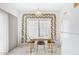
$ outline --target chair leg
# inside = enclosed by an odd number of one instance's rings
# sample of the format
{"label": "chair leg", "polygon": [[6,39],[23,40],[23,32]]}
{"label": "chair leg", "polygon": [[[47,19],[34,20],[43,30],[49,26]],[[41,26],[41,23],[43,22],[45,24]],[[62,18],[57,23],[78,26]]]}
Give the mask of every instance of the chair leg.
{"label": "chair leg", "polygon": [[32,43],[30,43],[28,45],[30,55],[32,52]]}
{"label": "chair leg", "polygon": [[34,49],[34,43],[28,43],[28,50],[31,55],[32,52],[33,47]]}
{"label": "chair leg", "polygon": [[30,53],[32,53],[32,49],[34,48],[34,43],[31,43],[30,46]]}
{"label": "chair leg", "polygon": [[30,43],[28,43],[28,51],[30,54]]}
{"label": "chair leg", "polygon": [[53,46],[51,42],[51,53],[53,53]]}
{"label": "chair leg", "polygon": [[53,53],[53,47],[52,43],[48,43],[48,53]]}
{"label": "chair leg", "polygon": [[38,55],[38,50],[39,46],[37,45],[36,55],[37,53]]}
{"label": "chair leg", "polygon": [[50,47],[51,49],[50,43],[48,43],[48,53],[50,53]]}

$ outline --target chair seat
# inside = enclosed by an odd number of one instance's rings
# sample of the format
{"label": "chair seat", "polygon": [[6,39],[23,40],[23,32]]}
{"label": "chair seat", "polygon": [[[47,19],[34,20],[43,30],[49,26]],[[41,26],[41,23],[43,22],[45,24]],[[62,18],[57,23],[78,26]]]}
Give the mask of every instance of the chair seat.
{"label": "chair seat", "polygon": [[48,40],[48,43],[56,43],[54,41],[50,40]]}
{"label": "chair seat", "polygon": [[30,41],[27,43],[35,43],[35,41]]}
{"label": "chair seat", "polygon": [[43,41],[39,41],[38,40],[37,45],[45,45],[45,42]]}

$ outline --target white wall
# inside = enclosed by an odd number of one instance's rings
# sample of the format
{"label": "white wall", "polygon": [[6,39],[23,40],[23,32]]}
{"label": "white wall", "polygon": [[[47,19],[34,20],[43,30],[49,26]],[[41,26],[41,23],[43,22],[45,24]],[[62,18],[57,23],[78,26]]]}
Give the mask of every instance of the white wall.
{"label": "white wall", "polygon": [[56,44],[60,46],[61,46],[60,38],[61,26],[60,28],[61,24],[61,20],[60,15],[60,11],[58,11],[54,14],[56,14]]}
{"label": "white wall", "polygon": [[69,55],[73,55],[78,54],[79,56],[79,34],[73,34],[67,33],[63,33],[61,34],[62,38],[62,54],[63,54],[67,55],[65,54]]}
{"label": "white wall", "polygon": [[[20,17],[19,19],[19,11],[14,8],[12,7],[14,6],[12,6],[7,3],[0,3],[0,9],[6,11],[7,14],[10,14],[18,18],[17,19],[19,22]],[[17,40],[19,40],[18,38]],[[17,35],[18,35],[18,34],[17,33]]]}
{"label": "white wall", "polygon": [[8,14],[0,10],[0,54],[6,54],[7,53],[9,49],[8,50],[9,44],[8,46],[9,41],[8,32],[9,32],[8,29]]}
{"label": "white wall", "polygon": [[73,9],[67,10],[66,9],[67,13],[68,14],[64,14],[64,12],[62,17],[64,18],[62,18],[61,31],[61,36],[62,50],[62,54],[79,54],[79,9],[71,8]]}
{"label": "white wall", "polygon": [[0,10],[0,54],[7,54],[8,52],[9,51],[14,48],[18,45],[18,36],[17,29],[18,31],[17,26],[17,19],[18,21],[17,17],[14,16],[2,10]]}
{"label": "white wall", "polygon": [[1,9],[17,17],[19,16],[19,11],[18,11],[13,8],[14,7],[7,4],[9,3],[0,3],[0,9]]}
{"label": "white wall", "polygon": [[14,16],[10,14],[9,15],[9,50],[11,50],[17,46],[18,42],[18,36],[17,33],[18,35],[17,29],[18,31],[17,26],[17,21],[18,19]]}

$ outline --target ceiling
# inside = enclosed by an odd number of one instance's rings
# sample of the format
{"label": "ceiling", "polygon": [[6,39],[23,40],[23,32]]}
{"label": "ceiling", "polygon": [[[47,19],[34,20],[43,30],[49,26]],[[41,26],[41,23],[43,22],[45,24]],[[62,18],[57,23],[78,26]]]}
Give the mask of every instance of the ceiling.
{"label": "ceiling", "polygon": [[38,10],[39,7],[39,10],[44,11],[55,11],[59,10],[63,8],[72,7],[72,3],[2,3],[2,5],[10,7],[15,9],[19,11],[34,11]]}

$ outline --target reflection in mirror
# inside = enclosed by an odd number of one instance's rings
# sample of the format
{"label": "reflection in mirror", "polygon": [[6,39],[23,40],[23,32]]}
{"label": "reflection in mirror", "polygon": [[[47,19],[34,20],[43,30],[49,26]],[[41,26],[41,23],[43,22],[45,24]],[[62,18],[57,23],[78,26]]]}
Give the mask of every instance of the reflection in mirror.
{"label": "reflection in mirror", "polygon": [[51,37],[51,18],[28,18],[27,21],[27,26],[26,24],[27,30],[26,29],[27,33],[27,36],[28,34],[27,39],[28,41],[29,39],[29,37],[33,39],[34,38],[42,38],[40,37],[45,38]]}

